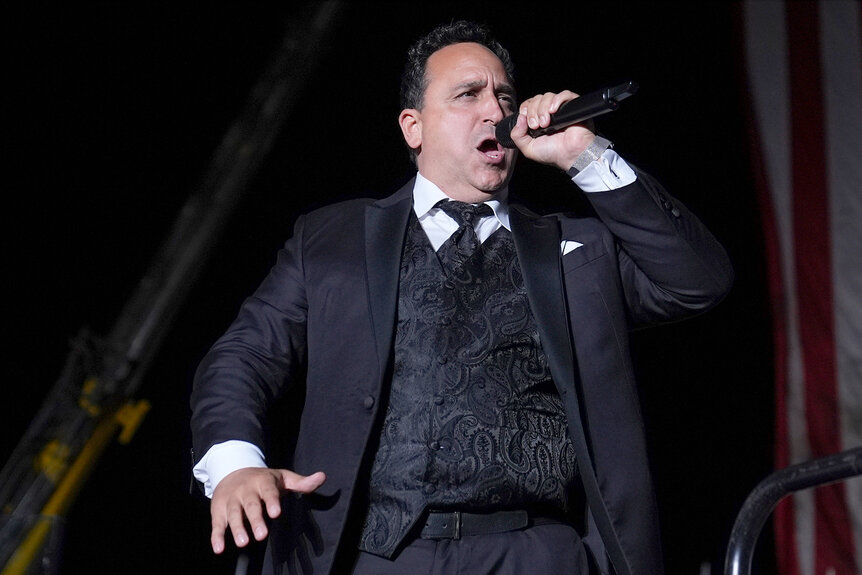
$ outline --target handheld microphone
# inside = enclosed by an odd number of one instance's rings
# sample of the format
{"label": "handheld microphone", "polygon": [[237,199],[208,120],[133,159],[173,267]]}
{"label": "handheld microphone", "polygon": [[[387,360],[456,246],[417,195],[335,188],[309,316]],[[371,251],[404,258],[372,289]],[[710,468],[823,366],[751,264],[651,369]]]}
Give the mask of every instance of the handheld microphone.
{"label": "handheld microphone", "polygon": [[[581,96],[563,104],[556,113],[551,115],[549,127],[534,129],[529,129],[528,134],[534,138],[561,130],[569,126],[612,111],[617,109],[620,101],[634,94],[638,88],[637,83],[631,81]],[[502,146],[509,148],[517,147],[511,138],[511,132],[517,121],[518,113],[505,117],[496,127],[495,134],[498,141]]]}

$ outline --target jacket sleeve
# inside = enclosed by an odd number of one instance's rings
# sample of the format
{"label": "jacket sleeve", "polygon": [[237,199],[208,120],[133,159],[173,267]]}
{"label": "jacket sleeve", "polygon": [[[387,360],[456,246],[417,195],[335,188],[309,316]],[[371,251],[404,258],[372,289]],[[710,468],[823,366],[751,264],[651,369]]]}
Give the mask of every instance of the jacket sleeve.
{"label": "jacket sleeve", "polygon": [[729,291],[733,281],[733,270],[725,250],[699,220],[683,205],[668,194],[660,184],[647,174],[639,171],[637,181],[620,189],[586,195],[594,209],[613,237],[630,321],[633,327],[677,320],[706,311],[720,302]]}
{"label": "jacket sleeve", "polygon": [[304,218],[299,218],[293,236],[279,252],[276,264],[256,291],[242,305],[237,317],[226,332],[211,348],[198,367],[191,397],[193,443],[196,457],[200,457],[215,444],[230,440],[243,440],[264,449],[266,442],[266,415],[274,399],[278,397],[292,384],[302,378],[306,359],[307,302],[303,275],[302,244]]}

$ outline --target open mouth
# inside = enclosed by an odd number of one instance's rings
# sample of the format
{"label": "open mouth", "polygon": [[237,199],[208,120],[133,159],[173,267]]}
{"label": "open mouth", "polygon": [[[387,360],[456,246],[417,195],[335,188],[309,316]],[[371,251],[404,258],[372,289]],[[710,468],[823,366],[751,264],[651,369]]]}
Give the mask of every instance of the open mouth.
{"label": "open mouth", "polygon": [[504,157],[504,152],[502,147],[496,139],[492,138],[487,138],[480,143],[477,147],[478,151],[484,155],[489,160],[496,163],[502,161]]}

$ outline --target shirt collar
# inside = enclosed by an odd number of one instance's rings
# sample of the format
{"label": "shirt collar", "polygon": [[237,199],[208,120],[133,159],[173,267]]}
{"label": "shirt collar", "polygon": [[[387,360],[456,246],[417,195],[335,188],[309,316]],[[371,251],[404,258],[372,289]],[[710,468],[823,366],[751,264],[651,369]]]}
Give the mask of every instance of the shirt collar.
{"label": "shirt collar", "polygon": [[[416,216],[420,220],[430,212],[439,201],[448,197],[440,188],[417,172],[413,192],[413,205]],[[503,227],[511,231],[508,208],[508,188],[504,187],[495,194],[494,199],[483,202],[493,209],[495,216]]]}

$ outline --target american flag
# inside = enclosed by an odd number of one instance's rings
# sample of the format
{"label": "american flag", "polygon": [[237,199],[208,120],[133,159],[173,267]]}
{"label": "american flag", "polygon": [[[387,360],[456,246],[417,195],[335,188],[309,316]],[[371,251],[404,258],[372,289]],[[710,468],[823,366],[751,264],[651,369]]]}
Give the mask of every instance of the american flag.
{"label": "american flag", "polygon": [[[748,0],[742,5],[751,136],[767,246],[776,362],[776,469],[862,445],[862,11],[857,0]],[[775,512],[776,561],[782,575],[856,575],[862,572],[862,479],[857,479],[799,492],[781,502]]]}

